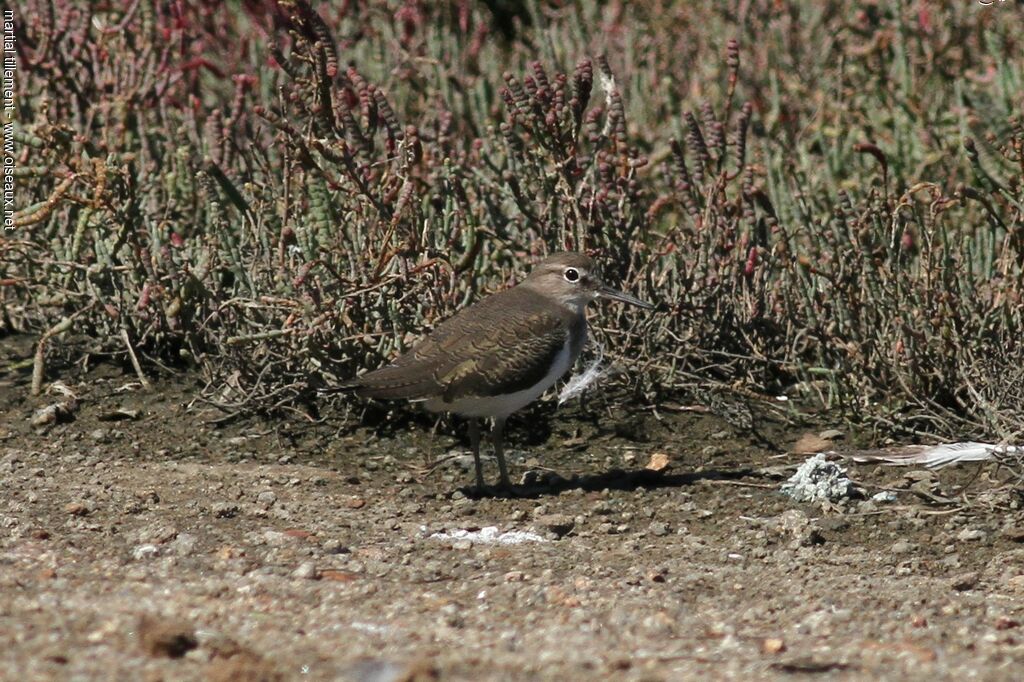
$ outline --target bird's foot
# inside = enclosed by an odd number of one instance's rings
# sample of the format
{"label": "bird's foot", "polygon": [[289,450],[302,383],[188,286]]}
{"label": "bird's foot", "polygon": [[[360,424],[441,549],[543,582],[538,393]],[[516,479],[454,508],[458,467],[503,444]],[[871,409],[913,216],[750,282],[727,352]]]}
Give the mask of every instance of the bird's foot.
{"label": "bird's foot", "polygon": [[467,497],[471,499],[493,498],[498,499],[521,498],[530,497],[532,491],[525,486],[514,485],[509,481],[500,482],[495,485],[478,484],[462,488],[461,491]]}

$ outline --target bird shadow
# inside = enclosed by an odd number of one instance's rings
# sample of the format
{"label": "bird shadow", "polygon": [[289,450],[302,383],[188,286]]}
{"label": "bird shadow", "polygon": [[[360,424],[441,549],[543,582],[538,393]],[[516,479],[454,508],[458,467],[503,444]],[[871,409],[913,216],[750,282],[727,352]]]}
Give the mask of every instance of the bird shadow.
{"label": "bird shadow", "polygon": [[575,490],[593,492],[605,490],[632,491],[639,489],[678,488],[704,481],[731,481],[749,478],[765,478],[764,472],[748,467],[733,469],[710,469],[698,472],[682,473],[671,473],[646,469],[625,470],[617,468],[593,475],[575,475],[567,479],[555,474],[506,488],[487,486],[483,489],[473,486],[458,488],[469,499],[537,499]]}

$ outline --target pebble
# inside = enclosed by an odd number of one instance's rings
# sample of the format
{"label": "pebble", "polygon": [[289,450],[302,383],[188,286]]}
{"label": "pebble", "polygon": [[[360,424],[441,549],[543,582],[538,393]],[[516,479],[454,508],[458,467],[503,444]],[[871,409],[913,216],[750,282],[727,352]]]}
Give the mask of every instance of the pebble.
{"label": "pebble", "polygon": [[659,521],[655,521],[650,524],[649,529],[652,535],[660,537],[667,535],[669,533],[669,529],[665,523]]}
{"label": "pebble", "polygon": [[893,544],[890,550],[893,554],[899,554],[897,555],[907,554],[915,550],[917,546],[913,543],[906,540],[899,540]]}
{"label": "pebble", "polygon": [[302,562],[292,573],[292,576],[296,578],[308,580],[313,580],[319,578],[319,572],[312,561]]}
{"label": "pebble", "polygon": [[535,522],[541,527],[553,533],[558,537],[562,537],[568,533],[574,528],[575,520],[570,516],[563,514],[545,514],[535,518]]}
{"label": "pebble", "polygon": [[987,537],[987,533],[983,530],[979,529],[972,529],[968,528],[961,531],[957,534],[957,539],[961,541],[976,541],[985,539]]}
{"label": "pebble", "polygon": [[950,582],[950,586],[957,591],[965,591],[970,590],[977,586],[980,580],[980,576],[978,572],[972,571],[954,577]]}
{"label": "pebble", "polygon": [[295,537],[280,531],[267,529],[262,534],[262,539],[268,546],[277,547],[290,544],[294,541]]}
{"label": "pebble", "polygon": [[344,554],[350,552],[349,548],[337,539],[332,538],[325,541],[322,546],[323,550],[326,554]]}
{"label": "pebble", "polygon": [[88,514],[90,510],[87,504],[80,502],[72,502],[64,505],[64,511],[73,516],[84,516]]}
{"label": "pebble", "polygon": [[168,544],[169,550],[175,554],[181,556],[188,556],[194,554],[199,539],[195,535],[188,533],[179,533],[175,539]]}
{"label": "pebble", "polygon": [[1019,543],[1024,542],[1024,526],[1013,526],[1002,529],[1002,535],[1008,540]]}
{"label": "pebble", "polygon": [[257,496],[257,502],[268,507],[276,502],[277,498],[276,494],[270,490],[260,492]]}
{"label": "pebble", "polygon": [[226,502],[218,502],[210,506],[214,516],[218,518],[233,518],[238,514],[239,510],[238,505]]}
{"label": "pebble", "polygon": [[156,545],[150,544],[144,544],[135,547],[132,551],[133,558],[138,561],[155,557],[159,554],[159,549]]}

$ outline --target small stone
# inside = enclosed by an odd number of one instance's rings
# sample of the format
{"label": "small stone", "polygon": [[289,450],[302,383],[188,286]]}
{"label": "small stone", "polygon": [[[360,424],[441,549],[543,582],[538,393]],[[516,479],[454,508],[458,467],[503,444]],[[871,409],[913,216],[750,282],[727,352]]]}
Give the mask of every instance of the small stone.
{"label": "small stone", "polygon": [[657,472],[666,471],[670,466],[670,459],[667,453],[656,452],[651,454],[648,462],[645,466],[646,469]]}
{"label": "small stone", "polygon": [[179,533],[175,539],[168,544],[168,549],[175,554],[179,556],[189,556],[194,554],[197,544],[197,540],[196,536],[188,533]]}
{"label": "small stone", "polygon": [[955,576],[950,582],[950,586],[957,591],[967,591],[973,589],[979,583],[980,577],[979,573],[974,571]]}
{"label": "small stone", "polygon": [[987,533],[983,530],[979,529],[964,529],[957,534],[957,539],[961,541],[976,541],[981,540],[987,537]]}
{"label": "small stone", "polygon": [[160,524],[155,524],[142,529],[139,533],[138,539],[142,543],[161,545],[169,542],[176,538],[178,534],[178,530],[173,526]]}
{"label": "small stone", "polygon": [[226,502],[219,502],[213,504],[211,507],[211,511],[216,518],[233,518],[238,514],[239,510],[238,505]]}
{"label": "small stone", "polygon": [[899,540],[893,544],[890,550],[891,553],[899,555],[911,553],[916,549],[916,545],[906,540]]}
{"label": "small stone", "polygon": [[323,550],[326,554],[343,554],[351,552],[340,540],[332,538],[325,541],[322,546]]}
{"label": "small stone", "polygon": [[655,521],[650,524],[649,529],[652,535],[660,537],[667,535],[669,533],[669,529],[665,523],[659,521]]}
{"label": "small stone", "polygon": [[267,490],[260,492],[257,496],[257,502],[262,505],[267,506],[273,505],[276,502],[277,498],[276,494],[272,491]]}
{"label": "small stone", "polygon": [[269,529],[262,532],[262,539],[268,546],[277,547],[283,546],[289,544],[294,541],[294,537],[284,532]]}
{"label": "small stone", "polygon": [[1024,542],[1024,526],[1013,526],[1002,529],[1002,535],[1008,540],[1020,543]]}
{"label": "small stone", "polygon": [[156,491],[151,489],[144,490],[137,490],[133,492],[134,497],[143,503],[155,504],[159,503],[160,499]]}
{"label": "small stone", "polygon": [[319,577],[319,573],[314,563],[310,561],[306,561],[299,565],[292,573],[293,577],[306,580],[314,580]]}
{"label": "small stone", "polygon": [[762,652],[766,654],[777,654],[786,650],[786,646],[784,642],[781,638],[767,638],[762,641],[761,648]]}
{"label": "small stone", "polygon": [[562,537],[568,533],[573,529],[575,522],[573,518],[564,514],[546,514],[535,519],[536,523],[543,528],[553,533],[558,537]]}
{"label": "small stone", "polygon": [[472,542],[467,539],[457,539],[452,544],[452,548],[456,550],[469,550],[472,546]]}
{"label": "small stone", "polygon": [[64,505],[64,511],[73,516],[84,516],[89,513],[89,509],[87,505],[81,502],[72,502]]}
{"label": "small stone", "polygon": [[138,561],[153,558],[159,554],[159,549],[156,545],[150,544],[143,544],[135,547],[132,551],[133,558]]}

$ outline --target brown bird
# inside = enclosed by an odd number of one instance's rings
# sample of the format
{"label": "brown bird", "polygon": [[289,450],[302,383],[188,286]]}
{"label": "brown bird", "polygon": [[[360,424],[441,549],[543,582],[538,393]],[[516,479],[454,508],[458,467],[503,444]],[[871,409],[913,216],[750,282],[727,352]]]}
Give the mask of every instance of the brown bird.
{"label": "brown bird", "polygon": [[361,375],[346,385],[362,397],[419,401],[431,412],[449,412],[468,418],[477,488],[485,488],[480,457],[480,418],[493,418],[492,440],[500,474],[500,487],[507,489],[511,487],[503,451],[503,433],[507,417],[539,397],[573,366],[587,339],[586,305],[598,297],[616,300],[650,309],[655,306],[604,285],[594,269],[593,261],[583,253],[557,253],[540,262],[520,284],[482,299],[445,320],[410,350],[383,368]]}

